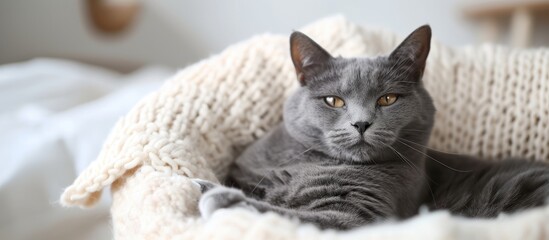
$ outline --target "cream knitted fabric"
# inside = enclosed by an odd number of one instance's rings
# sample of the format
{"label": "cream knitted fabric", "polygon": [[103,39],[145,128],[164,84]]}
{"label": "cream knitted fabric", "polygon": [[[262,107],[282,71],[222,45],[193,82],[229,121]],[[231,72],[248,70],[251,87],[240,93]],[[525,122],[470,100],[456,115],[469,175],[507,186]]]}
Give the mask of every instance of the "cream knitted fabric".
{"label": "cream knitted fabric", "polygon": [[[143,99],[124,117],[117,123],[97,159],[66,190],[60,199],[64,206],[91,206],[97,201],[103,188],[112,186],[113,197],[112,214],[115,238],[123,239],[297,239],[376,239],[382,237],[386,239],[482,239],[523,238],[538,239],[549,236],[549,207],[491,220],[462,219],[450,216],[445,212],[427,213],[403,223],[387,223],[346,232],[321,231],[314,227],[270,213],[261,215],[243,210],[219,210],[208,223],[198,218],[196,207],[200,193],[189,183],[189,178],[202,178],[215,181],[226,174],[229,165],[242,149],[280,122],[282,105],[286,97],[297,85],[289,54],[288,36],[263,35],[228,48],[222,53],[186,68],[167,81],[162,88]],[[505,156],[525,156],[530,159],[549,161],[549,49],[516,50],[488,45],[453,49],[434,43],[428,61],[424,82],[434,99],[437,108],[436,123],[429,146],[438,150],[478,155],[494,159]],[[302,29],[334,55],[350,56],[386,54],[398,44],[401,38],[387,31],[359,27],[339,17],[322,20]]]}

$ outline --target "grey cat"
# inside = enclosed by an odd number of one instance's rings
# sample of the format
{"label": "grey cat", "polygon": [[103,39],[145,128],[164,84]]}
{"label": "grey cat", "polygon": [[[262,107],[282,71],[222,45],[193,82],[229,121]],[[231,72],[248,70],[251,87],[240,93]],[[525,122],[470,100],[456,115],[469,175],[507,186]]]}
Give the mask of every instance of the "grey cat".
{"label": "grey cat", "polygon": [[385,219],[402,219],[415,215],[422,204],[432,209],[448,209],[454,213],[466,216],[490,217],[502,212],[512,212],[522,208],[542,205],[549,194],[549,168],[543,164],[511,161],[496,164],[467,157],[436,152],[426,147],[434,122],[435,107],[421,80],[430,48],[431,30],[426,24],[409,35],[390,55],[373,58],[335,58],[307,36],[295,31],[290,38],[291,57],[301,86],[285,103],[282,124],[250,146],[236,161],[227,180],[228,187],[197,179],[195,181],[201,188],[203,194],[199,202],[199,209],[203,217],[208,218],[216,209],[242,207],[261,212],[271,211],[317,225],[322,228],[349,229]]}

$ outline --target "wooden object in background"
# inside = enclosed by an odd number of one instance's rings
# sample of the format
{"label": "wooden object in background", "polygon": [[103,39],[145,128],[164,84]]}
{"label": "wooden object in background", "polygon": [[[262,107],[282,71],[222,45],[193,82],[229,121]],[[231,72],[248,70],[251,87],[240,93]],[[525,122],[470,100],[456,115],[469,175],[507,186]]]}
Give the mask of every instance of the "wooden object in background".
{"label": "wooden object in background", "polygon": [[468,4],[464,11],[467,16],[479,20],[481,24],[483,33],[481,37],[483,41],[495,42],[500,37],[502,24],[500,23],[502,18],[511,18],[510,25],[510,44],[516,47],[528,47],[532,38],[535,16],[542,14],[549,14],[549,0],[501,0],[497,1],[493,0],[491,1],[478,1]]}
{"label": "wooden object in background", "polygon": [[141,8],[140,2],[137,0],[86,0],[86,5],[89,18],[93,26],[100,32],[108,34],[113,34],[121,32],[127,29],[135,20]]}

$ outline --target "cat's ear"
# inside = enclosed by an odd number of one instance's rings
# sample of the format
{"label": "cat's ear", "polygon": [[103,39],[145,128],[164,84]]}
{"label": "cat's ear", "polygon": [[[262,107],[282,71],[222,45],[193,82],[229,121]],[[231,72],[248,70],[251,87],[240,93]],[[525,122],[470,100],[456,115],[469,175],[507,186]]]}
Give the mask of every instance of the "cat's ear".
{"label": "cat's ear", "polygon": [[310,38],[304,34],[300,32],[296,31],[291,34],[290,39],[290,51],[292,60],[296,71],[297,77],[301,85],[306,85],[306,79],[310,78],[309,74],[310,75],[314,73],[310,70],[316,66],[319,66],[325,63],[331,59],[331,55],[318,44]]}
{"label": "cat's ear", "polygon": [[400,63],[409,63],[419,71],[419,76],[421,77],[423,73],[428,55],[430,50],[431,34],[431,29],[429,25],[423,25],[415,30],[390,54],[389,58],[396,61]]}

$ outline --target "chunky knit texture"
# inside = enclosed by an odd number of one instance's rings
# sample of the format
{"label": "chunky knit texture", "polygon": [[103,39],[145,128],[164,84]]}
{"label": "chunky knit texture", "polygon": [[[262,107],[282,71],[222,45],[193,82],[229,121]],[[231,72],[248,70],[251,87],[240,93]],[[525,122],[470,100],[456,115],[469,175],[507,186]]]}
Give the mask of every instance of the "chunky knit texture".
{"label": "chunky knit texture", "polygon": [[[196,210],[199,194],[188,178],[201,178],[216,181],[225,175],[232,160],[248,145],[281,121],[282,106],[286,96],[298,85],[289,55],[288,36],[262,35],[229,48],[220,54],[186,68],[167,81],[162,88],[143,99],[124,117],[117,123],[98,157],[61,196],[61,203],[66,206],[91,206],[97,201],[103,189],[112,185],[113,198],[112,213],[114,233],[117,239],[291,239],[298,238],[308,239],[417,239],[534,239],[549,238],[549,207],[491,220],[463,219],[451,216],[447,212],[427,213],[403,223],[386,223],[345,232],[325,231],[271,213],[259,214],[240,209],[219,211],[207,222],[200,219]],[[424,81],[434,100],[438,111],[430,147],[443,151],[476,155],[494,159],[512,156],[521,156],[533,160],[549,161],[549,49],[519,50],[489,45],[477,47],[451,48],[440,45],[434,42],[428,61]],[[359,27],[340,17],[321,20],[302,30],[335,55],[350,56],[375,56],[389,52],[403,39],[387,31]]]}

